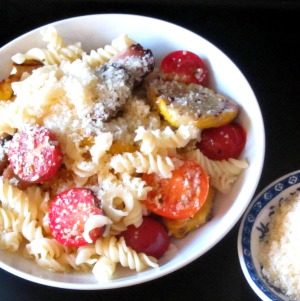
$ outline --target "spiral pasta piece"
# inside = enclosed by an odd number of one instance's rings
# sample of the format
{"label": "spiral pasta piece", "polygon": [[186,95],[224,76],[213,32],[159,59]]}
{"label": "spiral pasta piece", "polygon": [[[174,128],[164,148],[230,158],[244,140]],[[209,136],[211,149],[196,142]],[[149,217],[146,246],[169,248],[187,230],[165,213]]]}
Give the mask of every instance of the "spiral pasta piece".
{"label": "spiral pasta piece", "polygon": [[93,50],[88,54],[84,53],[82,57],[82,60],[87,63],[87,64],[93,68],[99,67],[100,66],[107,62],[112,58],[122,52],[126,50],[130,45],[134,44],[134,41],[130,39],[127,35],[121,35],[112,41],[111,45],[107,45],[102,48],[99,48],[95,50]]}
{"label": "spiral pasta piece", "polygon": [[10,184],[1,177],[0,180],[0,201],[3,207],[12,209],[15,213],[19,215],[19,217],[27,217],[30,213],[31,219],[36,219],[38,215],[39,206],[42,199],[34,199],[36,198],[29,199],[29,198],[25,191],[23,191],[14,186]]}
{"label": "spiral pasta piece", "polygon": [[19,228],[18,223],[18,218],[16,214],[10,209],[6,208],[1,208],[0,206],[0,231],[3,232],[13,232],[18,231]]}
{"label": "spiral pasta piece", "polygon": [[21,235],[17,232],[4,232],[0,234],[0,249],[8,250],[9,251],[14,252],[18,250],[22,239]]}
{"label": "spiral pasta piece", "polygon": [[66,266],[71,268],[72,270],[80,272],[87,272],[90,270],[91,270],[92,265],[88,263],[83,263],[77,264],[76,262],[77,254],[76,254],[73,252],[69,253],[63,253],[59,259],[59,261],[65,265]]}
{"label": "spiral pasta piece", "polygon": [[0,206],[0,249],[4,249],[9,250],[13,252],[18,250],[19,247],[22,240],[22,238],[19,232],[19,221],[17,215],[11,210],[7,208],[1,208]]}
{"label": "spiral pasta piece", "polygon": [[161,152],[165,150],[166,151],[170,149],[182,148],[186,146],[191,140],[198,138],[200,133],[200,129],[192,125],[182,125],[175,131],[168,126],[162,130],[158,129],[154,130],[147,130],[143,127],[138,127],[136,131],[135,141],[141,141],[140,151],[146,154],[156,154]]}
{"label": "spiral pasta piece", "polygon": [[154,155],[150,154],[146,155],[140,152],[136,152],[132,153],[125,153],[116,155],[111,158],[110,165],[116,172],[121,173],[127,173],[132,174],[136,172],[139,173],[158,173],[161,177],[166,178],[171,177],[171,173],[175,167],[172,159],[166,156]]}
{"label": "spiral pasta piece", "polygon": [[42,239],[43,237],[43,232],[42,228],[37,220],[32,220],[31,218],[31,214],[29,214],[24,218],[21,217],[19,220],[21,225],[21,232],[24,237],[29,241],[32,241],[38,239]]}
{"label": "spiral pasta piece", "polygon": [[124,267],[128,267],[139,272],[150,266],[151,267],[158,267],[156,259],[149,256],[143,253],[138,253],[133,250],[127,246],[123,237],[122,236],[119,240],[115,236],[103,238],[97,240],[95,244],[96,252],[98,254],[106,257],[113,262],[120,263]]}
{"label": "spiral pasta piece", "polygon": [[78,248],[76,254],[75,259],[75,263],[78,267],[79,266],[82,264],[87,264],[91,265],[95,264],[98,260],[99,259],[99,255],[96,253],[95,246],[93,245],[86,245],[88,246],[83,246]]}
{"label": "spiral pasta piece", "polygon": [[212,160],[205,156],[202,152],[198,150],[194,150],[186,154],[186,158],[197,161],[206,171],[211,178],[211,184],[218,190],[223,193],[228,193],[242,171],[248,167],[246,160],[242,160],[231,158],[227,160],[222,160],[218,161],[216,160]]}
{"label": "spiral pasta piece", "polygon": [[50,238],[42,237],[33,240],[29,243],[26,246],[26,250],[28,254],[33,256],[37,259],[42,258],[42,259],[51,258],[57,259],[58,258],[65,252],[64,247],[55,240],[56,239]]}
{"label": "spiral pasta piece", "polygon": [[97,280],[100,281],[111,279],[116,269],[117,265],[117,264],[105,256],[101,256],[94,266],[92,270],[93,273]]}
{"label": "spiral pasta piece", "polygon": [[148,192],[152,190],[152,187],[148,186],[147,185],[145,181],[144,181],[139,177],[133,177],[126,173],[125,174],[121,174],[121,180],[123,184],[126,187],[134,194],[134,198],[138,200],[145,200],[147,196]]}
{"label": "spiral pasta piece", "polygon": [[83,51],[80,43],[77,43],[56,49],[35,48],[29,49],[25,54],[18,53],[12,57],[13,62],[20,64],[24,63],[27,60],[35,60],[41,62],[46,65],[53,65],[57,64],[58,65],[64,61],[72,62],[82,57]]}
{"label": "spiral pasta piece", "polygon": [[46,47],[50,49],[58,49],[64,47],[64,41],[61,35],[60,36],[54,26],[48,26],[47,28],[41,31],[42,39],[45,43],[46,41]]}

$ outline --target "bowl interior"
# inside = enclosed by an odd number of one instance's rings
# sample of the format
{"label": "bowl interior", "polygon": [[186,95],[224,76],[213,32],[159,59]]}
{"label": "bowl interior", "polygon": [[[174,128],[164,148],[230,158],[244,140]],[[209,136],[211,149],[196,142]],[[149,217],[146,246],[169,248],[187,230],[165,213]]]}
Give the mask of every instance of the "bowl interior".
{"label": "bowl interior", "polygon": [[[226,95],[238,103],[242,108],[238,119],[247,131],[247,142],[243,157],[249,161],[249,167],[235,184],[231,192],[226,195],[219,194],[216,201],[212,220],[204,226],[181,240],[174,241],[175,249],[162,258],[160,268],[145,271],[138,274],[122,270],[118,272],[116,279],[103,283],[97,283],[91,274],[55,274],[41,269],[32,262],[25,259],[18,254],[12,254],[5,252],[0,252],[0,266],[10,272],[29,280],[48,285],[67,288],[80,289],[92,289],[111,288],[130,285],[150,280],[169,273],[189,263],[206,252],[225,236],[239,219],[249,203],[255,191],[261,174],[264,158],[265,144],[264,127],[260,110],[254,94],[246,79],[236,65],[222,52],[208,41],[192,32],[170,23],[151,18],[132,15],[109,14],[105,15],[93,15],[73,18],[53,23],[67,43],[80,41],[86,50],[94,49],[111,42],[111,40],[121,34],[126,33],[132,38],[153,51],[154,55],[158,60],[165,54],[173,50],[183,49],[193,51],[202,57],[207,62],[212,78],[213,84],[217,91]],[[39,47],[43,45],[40,34],[40,29],[36,29],[9,43],[0,50],[1,61],[0,78],[4,78],[10,71],[10,57],[17,52],[25,51],[34,46]]]}

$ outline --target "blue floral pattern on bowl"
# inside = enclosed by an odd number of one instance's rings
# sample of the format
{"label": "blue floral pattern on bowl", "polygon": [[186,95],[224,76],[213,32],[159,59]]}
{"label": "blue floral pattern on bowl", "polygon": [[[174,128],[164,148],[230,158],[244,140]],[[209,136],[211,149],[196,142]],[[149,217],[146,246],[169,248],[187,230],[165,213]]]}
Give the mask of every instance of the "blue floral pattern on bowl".
{"label": "blue floral pattern on bowl", "polygon": [[261,265],[258,259],[259,245],[265,238],[269,230],[269,224],[271,216],[275,213],[276,209],[291,195],[300,190],[300,170],[288,174],[276,180],[259,193],[251,203],[244,215],[240,226],[238,238],[238,248],[240,263],[246,278],[251,287],[262,300],[283,301],[289,301],[288,297],[283,294],[279,289],[269,284],[263,276],[261,270]]}

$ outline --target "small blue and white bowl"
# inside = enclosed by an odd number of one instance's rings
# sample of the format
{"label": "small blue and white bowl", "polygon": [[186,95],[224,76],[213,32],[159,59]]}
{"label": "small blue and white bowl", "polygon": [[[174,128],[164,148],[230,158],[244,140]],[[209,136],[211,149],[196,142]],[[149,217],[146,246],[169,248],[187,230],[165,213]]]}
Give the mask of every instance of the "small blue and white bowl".
{"label": "small blue and white bowl", "polygon": [[268,226],[272,215],[281,203],[292,194],[300,190],[300,170],[297,170],[286,175],[276,180],[260,192],[250,204],[244,215],[240,225],[238,236],[238,252],[240,264],[244,274],[249,284],[256,294],[264,301],[287,301],[291,300],[277,288],[268,283],[262,273],[261,269],[262,267],[258,255],[260,244],[269,230]]}

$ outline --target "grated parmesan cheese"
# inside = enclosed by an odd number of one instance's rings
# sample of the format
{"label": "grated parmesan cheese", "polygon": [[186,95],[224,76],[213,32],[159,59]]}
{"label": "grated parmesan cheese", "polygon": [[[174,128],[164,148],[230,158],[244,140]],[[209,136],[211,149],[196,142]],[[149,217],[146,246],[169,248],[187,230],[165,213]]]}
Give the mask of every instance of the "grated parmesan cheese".
{"label": "grated parmesan cheese", "polygon": [[260,258],[263,267],[262,271],[263,274],[270,283],[281,290],[293,300],[300,300],[300,263],[298,259],[300,252],[300,233],[299,229],[300,203],[300,193],[298,192],[287,199],[281,204],[272,217],[269,227],[269,231],[265,240],[261,245]]}

